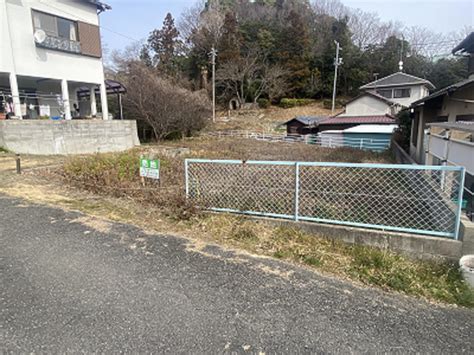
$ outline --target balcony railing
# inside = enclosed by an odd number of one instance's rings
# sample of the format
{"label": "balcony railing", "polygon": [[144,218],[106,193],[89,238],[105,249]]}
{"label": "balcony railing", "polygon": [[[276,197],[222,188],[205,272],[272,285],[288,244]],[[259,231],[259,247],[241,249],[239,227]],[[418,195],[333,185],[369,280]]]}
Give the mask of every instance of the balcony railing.
{"label": "balcony railing", "polygon": [[44,41],[40,43],[36,42],[36,45],[39,47],[56,50],[73,53],[80,54],[81,52],[81,46],[80,42],[76,41],[69,40],[65,38],[55,37],[51,36],[47,36]]}
{"label": "balcony railing", "polygon": [[464,141],[451,138],[452,139],[447,139],[441,135],[431,134],[430,137],[428,150],[429,154],[446,161],[453,165],[462,166],[466,168],[467,172],[474,175],[474,143],[468,141]]}

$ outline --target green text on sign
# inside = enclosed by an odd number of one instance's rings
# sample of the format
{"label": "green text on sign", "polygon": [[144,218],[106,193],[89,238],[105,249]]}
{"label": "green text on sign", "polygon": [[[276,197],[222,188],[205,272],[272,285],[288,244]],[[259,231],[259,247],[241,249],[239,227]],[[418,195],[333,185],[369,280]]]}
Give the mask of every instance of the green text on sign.
{"label": "green text on sign", "polygon": [[160,161],[158,160],[147,159],[141,158],[140,161],[140,176],[143,177],[154,179],[159,179],[160,177]]}

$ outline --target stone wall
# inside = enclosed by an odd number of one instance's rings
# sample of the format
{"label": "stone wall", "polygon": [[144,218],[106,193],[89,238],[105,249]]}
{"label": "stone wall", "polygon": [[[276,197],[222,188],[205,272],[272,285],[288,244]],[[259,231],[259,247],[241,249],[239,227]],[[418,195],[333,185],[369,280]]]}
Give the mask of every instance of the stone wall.
{"label": "stone wall", "polygon": [[130,149],[140,144],[137,133],[136,121],[126,120],[122,121],[112,120],[73,120],[69,121],[33,120],[5,120],[0,122],[0,146],[16,153],[43,155],[60,155],[114,152]]}

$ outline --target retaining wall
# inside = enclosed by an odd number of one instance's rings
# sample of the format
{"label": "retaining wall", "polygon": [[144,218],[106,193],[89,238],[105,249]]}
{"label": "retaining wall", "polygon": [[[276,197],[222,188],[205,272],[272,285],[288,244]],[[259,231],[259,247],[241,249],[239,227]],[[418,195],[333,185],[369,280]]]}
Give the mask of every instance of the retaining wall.
{"label": "retaining wall", "polygon": [[[463,242],[452,239],[409,234],[350,227],[316,223],[296,222],[265,218],[265,222],[275,225],[297,228],[309,233],[340,241],[351,244],[365,245],[395,252],[405,255],[413,259],[436,260],[442,259],[457,262],[463,254]],[[262,220],[262,218],[253,218],[256,220]]]}
{"label": "retaining wall", "polygon": [[0,122],[0,145],[15,153],[43,155],[59,155],[99,153],[123,151],[140,145],[137,132],[136,121],[128,120],[73,120],[69,121],[33,120],[5,120]]}

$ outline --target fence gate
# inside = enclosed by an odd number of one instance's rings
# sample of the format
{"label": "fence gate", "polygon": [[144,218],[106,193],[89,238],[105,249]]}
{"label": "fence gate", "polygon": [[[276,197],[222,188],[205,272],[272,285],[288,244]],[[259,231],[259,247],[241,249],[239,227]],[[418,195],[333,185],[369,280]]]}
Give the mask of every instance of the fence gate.
{"label": "fence gate", "polygon": [[310,221],[454,238],[458,239],[465,171],[463,167],[341,163],[219,160],[189,159],[185,161],[186,181],[186,197],[195,203],[210,210],[306,221]]}

